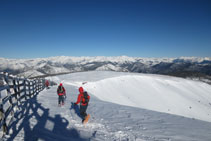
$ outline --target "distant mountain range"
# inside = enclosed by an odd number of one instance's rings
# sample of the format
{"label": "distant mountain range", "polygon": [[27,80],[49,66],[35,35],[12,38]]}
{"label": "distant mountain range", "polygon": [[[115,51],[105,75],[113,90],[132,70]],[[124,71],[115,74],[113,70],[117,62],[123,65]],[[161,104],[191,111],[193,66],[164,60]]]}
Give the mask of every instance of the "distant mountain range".
{"label": "distant mountain range", "polygon": [[27,77],[33,77],[59,74],[64,73],[77,72],[81,71],[104,70],[126,72],[150,73],[157,74],[161,74],[177,76],[184,77],[195,77],[199,78],[203,77],[203,79],[210,79],[211,73],[211,58],[206,57],[202,58],[196,57],[191,57],[169,58],[143,58],[122,56],[116,57],[74,57],[61,56],[57,57],[44,58],[30,59],[10,59],[0,58],[0,71],[5,71],[13,74],[22,76]]}

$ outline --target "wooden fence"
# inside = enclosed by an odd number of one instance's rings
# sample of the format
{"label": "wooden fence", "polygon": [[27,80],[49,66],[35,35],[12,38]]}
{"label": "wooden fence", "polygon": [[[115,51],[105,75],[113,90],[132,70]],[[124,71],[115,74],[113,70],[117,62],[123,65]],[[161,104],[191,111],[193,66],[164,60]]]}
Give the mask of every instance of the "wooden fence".
{"label": "wooden fence", "polygon": [[8,133],[8,127],[13,121],[14,115],[17,110],[21,110],[21,106],[26,100],[31,98],[37,94],[45,88],[45,80],[43,79],[34,79],[30,80],[25,78],[20,78],[10,75],[9,74],[4,72],[0,72],[0,129],[2,129],[4,135]]}

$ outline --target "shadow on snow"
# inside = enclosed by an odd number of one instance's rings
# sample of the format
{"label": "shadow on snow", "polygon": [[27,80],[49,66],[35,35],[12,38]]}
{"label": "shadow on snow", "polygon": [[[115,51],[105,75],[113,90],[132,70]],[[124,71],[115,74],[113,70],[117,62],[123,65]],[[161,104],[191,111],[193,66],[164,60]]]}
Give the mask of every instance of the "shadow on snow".
{"label": "shadow on snow", "polygon": [[[82,138],[77,130],[73,128],[69,129],[67,127],[69,123],[67,120],[59,115],[55,115],[55,117],[54,118],[49,116],[49,109],[44,109],[46,108],[42,107],[40,103],[37,103],[37,95],[32,98],[22,103],[21,110],[17,112],[16,111],[15,117],[16,119],[8,128],[14,132],[6,139],[9,140],[14,140],[18,136],[20,136],[21,131],[24,131],[24,135],[21,136],[24,136],[19,138],[24,138],[25,141],[29,140],[31,141],[35,141],[40,140],[47,141],[51,140],[52,141],[58,141],[56,140],[63,141],[68,140],[81,141],[85,141],[90,139],[86,139]],[[79,108],[76,113],[80,115],[79,110]],[[44,127],[48,124],[48,128]]]}

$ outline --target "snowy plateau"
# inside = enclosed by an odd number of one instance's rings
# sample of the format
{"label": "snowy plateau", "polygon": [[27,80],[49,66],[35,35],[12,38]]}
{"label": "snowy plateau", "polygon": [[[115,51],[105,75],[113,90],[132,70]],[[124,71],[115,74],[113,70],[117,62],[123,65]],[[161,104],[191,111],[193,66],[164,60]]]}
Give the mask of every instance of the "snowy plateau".
{"label": "snowy plateau", "polygon": [[[67,97],[64,106],[58,108],[58,97],[56,93],[57,86],[56,85],[44,90],[39,94],[25,103],[25,111],[21,111],[21,117],[17,116],[11,127],[10,134],[3,139],[6,140],[13,140],[18,141],[22,140],[33,141],[89,141],[87,140],[95,141],[211,141],[211,85],[202,82],[162,75],[123,72],[103,71],[90,71],[88,72],[80,72],[63,75],[47,77],[47,79],[58,84],[63,83],[67,93]],[[89,122],[85,125],[81,124],[81,119],[78,113],[78,107],[74,108],[71,102],[76,102],[79,87],[82,87],[88,92],[91,98],[87,111],[91,116]]]}

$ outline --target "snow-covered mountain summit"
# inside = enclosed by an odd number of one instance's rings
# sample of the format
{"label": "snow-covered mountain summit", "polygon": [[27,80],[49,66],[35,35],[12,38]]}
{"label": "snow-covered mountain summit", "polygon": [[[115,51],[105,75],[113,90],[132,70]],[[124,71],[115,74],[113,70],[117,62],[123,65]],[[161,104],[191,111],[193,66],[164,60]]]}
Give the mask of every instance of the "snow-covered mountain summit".
{"label": "snow-covered mountain summit", "polygon": [[98,57],[77,57],[60,56],[56,57],[45,58],[29,59],[10,59],[0,58],[0,71],[6,71],[11,73],[16,74],[27,76],[36,76],[41,75],[61,73],[72,72],[84,71],[97,70],[106,70],[126,72],[132,72],[153,73],[164,74],[180,72],[182,71],[189,72],[197,72],[202,73],[207,75],[211,75],[211,58],[206,57],[202,58],[194,57],[167,58],[150,58],[130,57],[126,56],[110,57],[96,56]]}

